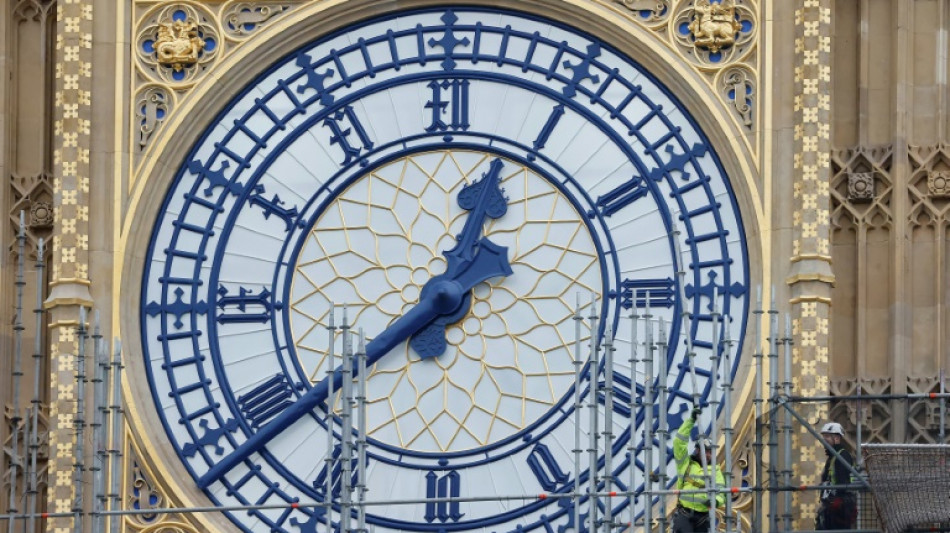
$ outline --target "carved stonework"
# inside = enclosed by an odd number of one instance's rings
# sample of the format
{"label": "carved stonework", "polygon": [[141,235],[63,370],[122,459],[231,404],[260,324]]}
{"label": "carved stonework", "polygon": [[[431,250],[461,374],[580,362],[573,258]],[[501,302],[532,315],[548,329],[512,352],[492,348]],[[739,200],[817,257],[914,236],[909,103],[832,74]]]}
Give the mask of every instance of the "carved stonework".
{"label": "carved stonework", "polygon": [[180,72],[186,67],[192,66],[197,62],[207,43],[199,35],[198,26],[194,21],[186,20],[174,20],[158,24],[158,38],[153,44],[158,63],[166,67],[170,67],[176,72]]}
{"label": "carved stonework", "polygon": [[[874,228],[889,227],[893,220],[891,201],[893,190],[893,178],[891,174],[893,151],[891,147],[858,147],[850,149],[833,151],[831,156],[832,176],[830,186],[830,194],[832,202],[831,223],[834,237],[834,231],[862,226]],[[873,185],[868,187],[868,179],[873,180]],[[854,193],[860,193],[861,197],[855,197]],[[863,182],[860,186],[855,183],[859,181]]]}
{"label": "carved stonework", "polygon": [[639,22],[649,25],[665,22],[671,11],[669,6],[670,0],[612,0],[616,3],[621,5],[630,10]]}
{"label": "carved stonework", "polygon": [[13,176],[10,181],[13,194],[13,202],[9,213],[10,229],[15,232],[19,222],[19,214],[22,210],[26,215],[27,242],[33,250],[37,247],[39,239],[44,237],[48,242],[54,223],[52,176],[44,173],[39,175],[29,176]]}
{"label": "carved stonework", "polygon": [[[901,418],[896,415],[906,413],[905,443],[934,444],[940,443],[940,402],[936,399],[918,397],[901,400],[863,400],[851,399],[832,402],[830,418],[844,426],[847,441],[852,447],[856,447],[858,421],[861,426],[861,442],[882,443],[894,442],[896,433],[895,421]],[[878,395],[890,394],[894,391],[891,377],[875,378],[847,378],[831,380],[831,394],[837,396]],[[907,394],[926,395],[940,392],[939,376],[912,376],[907,378]],[[944,443],[950,442],[950,437],[945,436]]]}
{"label": "carved stonework", "polygon": [[[130,444],[126,448],[126,460],[125,469],[127,492],[124,496],[123,508],[145,511],[152,509],[172,507],[181,504],[171,500],[156,483],[156,479],[146,463],[142,459],[143,455],[136,446]],[[185,515],[168,513],[147,513],[124,516],[124,531],[128,533],[196,533],[200,531]],[[131,437],[127,437],[126,442],[131,443]]]}
{"label": "carved stonework", "polygon": [[141,151],[147,144],[151,137],[162,124],[167,116],[171,107],[171,96],[168,91],[161,87],[155,86],[145,86],[139,93],[136,99],[135,114],[135,124],[138,131],[138,143],[137,148]]}
{"label": "carved stonework", "polygon": [[873,172],[853,172],[848,175],[848,199],[852,201],[862,202],[874,199],[874,176]]}
{"label": "carved stonework", "polygon": [[724,0],[720,3],[712,3],[708,0],[696,0],[694,6],[693,20],[688,26],[697,47],[704,48],[713,53],[733,45],[737,34],[742,26],[736,19],[735,7],[732,0]]}
{"label": "carved stonework", "polygon": [[928,188],[931,196],[936,197],[950,197],[950,171],[942,170],[931,172],[928,177]]}
{"label": "carved stonework", "polygon": [[743,59],[754,47],[757,30],[757,10],[751,0],[725,0],[721,3],[713,3],[708,0],[696,0],[692,3],[685,3],[672,19],[671,35],[684,55],[702,67],[718,69]]}
{"label": "carved stonework", "polygon": [[725,70],[719,75],[717,85],[722,99],[731,104],[732,109],[743,126],[750,130],[754,123],[754,113],[756,102],[756,83],[754,74],[751,70],[743,66],[735,66]]}
{"label": "carved stonework", "polygon": [[[940,144],[933,146],[910,146],[908,150],[912,171],[908,185],[909,198],[911,202],[910,221],[913,227],[933,227],[950,224],[950,146]],[[937,243],[941,248],[945,245]]]}
{"label": "carved stonework", "polygon": [[218,56],[221,46],[217,33],[214,15],[204,8],[189,4],[162,4],[148,13],[138,28],[135,49],[140,71],[148,78],[176,86],[190,86],[206,71]]}
{"label": "carved stonework", "polygon": [[289,6],[268,4],[260,6],[250,2],[240,2],[223,8],[221,16],[222,28],[228,37],[234,40],[243,40],[256,31],[269,20],[289,9]]}
{"label": "carved stonework", "polygon": [[14,20],[39,20],[46,17],[55,6],[57,0],[16,0],[14,4],[13,12]]}
{"label": "carved stonework", "polygon": [[[845,431],[845,439],[852,450],[857,448],[857,426],[860,419],[862,431],[860,441],[879,443],[890,442],[892,438],[894,417],[892,410],[893,402],[885,400],[842,400],[833,401],[829,413],[829,419],[842,424]],[[890,377],[880,378],[860,378],[832,379],[830,383],[831,395],[838,396],[877,395],[889,394],[893,391]]]}

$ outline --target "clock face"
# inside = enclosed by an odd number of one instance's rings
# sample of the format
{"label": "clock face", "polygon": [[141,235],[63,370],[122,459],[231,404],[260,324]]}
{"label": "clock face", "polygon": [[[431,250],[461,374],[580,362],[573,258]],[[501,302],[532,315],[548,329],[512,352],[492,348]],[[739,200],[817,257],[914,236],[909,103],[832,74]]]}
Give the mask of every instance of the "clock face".
{"label": "clock face", "polygon": [[[627,491],[630,478],[643,480],[643,363],[631,369],[631,353],[644,357],[645,321],[628,318],[647,312],[667,325],[669,349],[654,356],[667,362],[669,424],[675,428],[696,393],[705,401],[713,386],[713,369],[712,342],[726,334],[741,339],[748,305],[748,262],[739,210],[714,149],[681,104],[637,64],[596,39],[554,22],[508,11],[454,8],[412,11],[370,21],[310,44],[281,61],[234,99],[183,161],[154,226],[142,288],[141,325],[149,384],[171,446],[198,486],[218,505],[288,505],[227,514],[242,531],[314,531],[318,524],[339,523],[343,465],[365,472],[367,500],[413,502],[367,507],[367,520],[375,531],[549,531],[572,524],[575,511],[571,500],[482,498],[571,491],[589,487],[589,456],[575,460],[576,436],[588,448],[591,409],[576,411],[575,388],[599,407],[600,427],[614,436],[610,446],[600,437],[599,458],[612,449],[610,468],[598,459],[598,489],[607,475],[616,477],[610,490]],[[362,330],[366,338],[366,460],[343,460],[346,402],[340,393],[344,319],[349,331]],[[601,343],[613,333],[613,409],[605,412],[607,363],[590,364],[590,343]],[[687,372],[686,338],[692,339],[697,369],[695,384]],[[332,485],[333,512],[290,503],[323,501]],[[675,476],[669,450],[655,453],[654,464]],[[733,321],[714,330],[713,300]],[[624,513],[627,499],[615,498],[603,505]]]}

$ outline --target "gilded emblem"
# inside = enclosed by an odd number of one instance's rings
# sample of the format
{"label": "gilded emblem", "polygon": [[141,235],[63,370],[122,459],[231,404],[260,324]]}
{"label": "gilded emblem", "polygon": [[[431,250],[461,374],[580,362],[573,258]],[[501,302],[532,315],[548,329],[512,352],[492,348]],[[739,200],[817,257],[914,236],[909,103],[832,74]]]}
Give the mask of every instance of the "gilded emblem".
{"label": "gilded emblem", "polygon": [[158,30],[158,38],[155,44],[158,61],[162,65],[172,67],[174,71],[179,72],[186,67],[196,64],[200,54],[204,48],[206,43],[199,35],[196,23],[191,21],[173,20],[172,22],[160,23]]}
{"label": "gilded emblem", "polygon": [[742,26],[736,19],[734,0],[724,0],[720,3],[712,3],[708,0],[696,0],[694,7],[694,18],[688,27],[694,38],[696,46],[704,48],[714,53],[735,43],[735,36]]}

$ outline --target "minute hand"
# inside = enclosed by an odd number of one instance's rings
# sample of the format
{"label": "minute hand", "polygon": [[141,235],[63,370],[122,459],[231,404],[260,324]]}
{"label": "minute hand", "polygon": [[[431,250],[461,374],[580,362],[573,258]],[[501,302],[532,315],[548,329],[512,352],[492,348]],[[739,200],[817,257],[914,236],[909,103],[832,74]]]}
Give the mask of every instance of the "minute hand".
{"label": "minute hand", "polygon": [[[479,240],[478,250],[472,259],[451,277],[445,274],[431,279],[426,285],[425,297],[416,305],[366,345],[367,366],[374,364],[400,343],[441,316],[455,311],[464,297],[475,285],[493,277],[511,275],[511,269],[507,259],[507,248],[493,244],[485,237]],[[338,367],[333,373],[305,393],[293,404],[252,435],[231,453],[212,466],[197,482],[199,488],[206,488],[223,476],[252,454],[262,449],[270,441],[327,399],[329,388],[329,380],[333,380],[334,390],[340,390],[343,377]],[[353,376],[358,372],[354,361]]]}

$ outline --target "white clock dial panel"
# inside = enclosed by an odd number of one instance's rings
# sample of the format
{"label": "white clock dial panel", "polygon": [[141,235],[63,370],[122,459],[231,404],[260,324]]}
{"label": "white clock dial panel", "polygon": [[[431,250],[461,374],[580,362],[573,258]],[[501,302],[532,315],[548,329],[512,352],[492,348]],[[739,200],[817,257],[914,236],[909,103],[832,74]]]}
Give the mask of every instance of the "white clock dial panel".
{"label": "white clock dial panel", "polygon": [[[327,330],[331,311],[365,333],[373,362],[367,374],[368,447],[365,469],[369,499],[415,502],[367,509],[375,531],[548,531],[571,522],[574,509],[563,500],[481,499],[485,496],[564,492],[589,485],[587,459],[574,462],[575,435],[588,442],[590,409],[575,413],[575,385],[585,398],[604,384],[607,367],[587,365],[590,341],[614,333],[615,408],[606,422],[614,433],[613,490],[623,490],[643,469],[643,364],[633,370],[628,360],[635,347],[643,358],[644,320],[633,333],[628,315],[647,311],[672,335],[664,357],[668,370],[670,425],[676,425],[694,396],[707,400],[714,373],[735,370],[715,367],[713,341],[725,334],[741,339],[748,305],[748,262],[741,219],[727,178],[710,143],[681,104],[637,64],[594,38],[551,21],[507,11],[472,9],[432,9],[396,14],[353,27],[298,50],[256,80],[227,107],[185,159],[155,222],[142,289],[141,326],[152,394],[166,431],[183,464],[216,505],[245,505],[322,500],[331,481],[334,523],[340,525],[342,400],[333,370],[341,364],[342,333]],[[331,518],[320,508],[287,508],[228,514],[245,531],[311,531]],[[696,346],[696,386],[687,371],[686,337]],[[655,451],[655,464],[675,476],[668,451]],[[711,315],[714,297],[718,308],[735,319],[725,325]],[[573,314],[578,302],[584,317],[578,337]],[[577,355],[584,371],[579,384],[574,376]],[[590,397],[604,415],[602,391]],[[625,453],[631,438],[636,445],[633,461]],[[612,500],[619,513],[627,500]],[[441,501],[456,496],[479,501]],[[608,475],[601,458],[598,477]]]}

